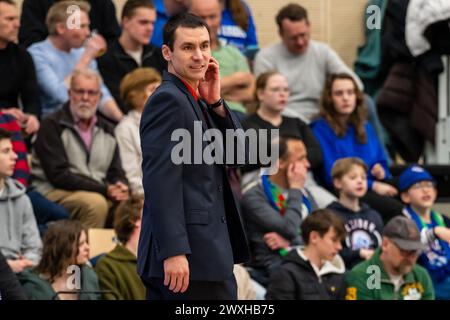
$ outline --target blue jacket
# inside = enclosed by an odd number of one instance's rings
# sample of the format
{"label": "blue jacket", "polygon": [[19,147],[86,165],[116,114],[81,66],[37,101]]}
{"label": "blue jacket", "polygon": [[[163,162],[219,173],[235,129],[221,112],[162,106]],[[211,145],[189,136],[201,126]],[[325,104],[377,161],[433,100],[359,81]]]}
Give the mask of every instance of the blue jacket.
{"label": "blue jacket", "polygon": [[320,177],[328,188],[332,188],[333,186],[331,175],[331,170],[335,161],[341,158],[350,157],[359,157],[365,162],[369,169],[368,176],[368,186],[370,190],[375,179],[370,173],[371,168],[376,164],[380,162],[386,173],[386,178],[390,178],[390,173],[386,156],[372,126],[367,122],[365,122],[365,128],[367,136],[367,143],[362,144],[357,141],[355,129],[353,127],[349,127],[345,135],[341,138],[336,135],[325,119],[321,118],[310,123],[312,130],[321,147],[323,155],[323,165],[320,171]]}
{"label": "blue jacket", "polygon": [[[198,133],[193,121],[202,121],[203,130],[206,128],[205,115],[211,127],[221,130],[242,128],[238,121],[226,106],[228,117],[222,118],[213,111],[202,112],[199,104],[201,100],[197,103],[181,80],[173,74],[164,71],[162,83],[148,100],[141,119],[140,129],[142,156],[143,185],[145,197],[138,251],[138,273],[145,282],[149,282],[151,277],[164,278],[163,263],[166,258],[178,255],[186,255],[189,263],[190,280],[199,281],[223,281],[232,276],[234,264],[247,261],[249,257],[247,242],[238,208],[229,184],[224,164],[188,163],[175,164],[172,155],[182,142],[173,141],[173,132],[178,129],[184,129],[195,140]],[[209,142],[203,140],[202,147],[204,151]],[[195,145],[191,156],[195,159]]]}
{"label": "blue jacket", "polygon": [[155,46],[159,48],[161,48],[163,44],[163,29],[165,25],[169,18],[166,12],[165,6],[164,5],[163,0],[153,0],[153,3],[155,7],[157,15],[157,18],[154,25],[154,28],[152,36],[150,40],[150,43]]}

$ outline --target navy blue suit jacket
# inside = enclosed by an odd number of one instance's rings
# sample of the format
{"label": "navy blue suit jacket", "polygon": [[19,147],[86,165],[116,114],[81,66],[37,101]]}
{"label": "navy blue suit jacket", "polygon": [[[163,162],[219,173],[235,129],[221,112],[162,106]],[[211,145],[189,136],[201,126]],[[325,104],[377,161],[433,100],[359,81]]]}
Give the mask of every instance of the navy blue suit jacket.
{"label": "navy blue suit jacket", "polygon": [[[221,131],[241,128],[240,124],[227,107],[227,118],[220,117],[213,111],[207,111],[207,123],[198,103],[180,79],[165,71],[162,83],[147,102],[140,124],[141,147],[143,158],[142,167],[145,198],[138,252],[138,273],[145,280],[155,277],[164,278],[163,261],[169,257],[185,254],[189,262],[190,280],[199,281],[222,281],[228,279],[233,273],[233,264],[247,261],[249,257],[247,242],[239,211],[228,181],[225,164],[218,164],[174,164],[171,158],[172,150],[181,141],[171,141],[172,133],[178,129],[184,129],[194,138],[194,121],[202,121],[202,131],[208,128],[207,124]],[[204,141],[203,148],[210,142]]]}

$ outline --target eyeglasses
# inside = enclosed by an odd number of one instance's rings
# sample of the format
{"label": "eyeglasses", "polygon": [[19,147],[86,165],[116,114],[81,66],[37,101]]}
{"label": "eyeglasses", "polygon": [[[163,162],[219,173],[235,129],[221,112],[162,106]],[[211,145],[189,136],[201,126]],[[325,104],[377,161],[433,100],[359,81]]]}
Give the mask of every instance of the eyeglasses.
{"label": "eyeglasses", "polygon": [[433,188],[435,187],[435,183],[431,181],[422,181],[414,184],[409,188],[412,189],[418,189]]}
{"label": "eyeglasses", "polygon": [[71,89],[72,92],[77,95],[82,97],[86,95],[87,94],[90,98],[98,96],[100,92],[99,90],[93,90],[75,89]]}

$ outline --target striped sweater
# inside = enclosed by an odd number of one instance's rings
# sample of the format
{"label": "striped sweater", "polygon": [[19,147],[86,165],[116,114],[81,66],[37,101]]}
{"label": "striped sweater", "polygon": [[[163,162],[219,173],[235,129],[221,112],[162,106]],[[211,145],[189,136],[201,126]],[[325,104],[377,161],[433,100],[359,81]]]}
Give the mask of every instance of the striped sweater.
{"label": "striped sweater", "polygon": [[30,169],[27,160],[27,149],[22,136],[20,126],[12,115],[6,114],[0,111],[0,128],[1,128],[13,133],[12,140],[13,149],[18,157],[12,178],[17,180],[27,187],[30,173]]}

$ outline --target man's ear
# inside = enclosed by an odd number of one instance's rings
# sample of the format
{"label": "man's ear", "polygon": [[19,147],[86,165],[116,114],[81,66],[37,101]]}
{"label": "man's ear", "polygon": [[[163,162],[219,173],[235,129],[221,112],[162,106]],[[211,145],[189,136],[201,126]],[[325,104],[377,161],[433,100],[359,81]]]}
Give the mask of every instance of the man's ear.
{"label": "man's ear", "polygon": [[284,170],[287,171],[289,164],[289,162],[285,159],[280,158],[279,160],[278,158],[278,166],[280,170]]}
{"label": "man's ear", "polygon": [[57,22],[55,26],[56,34],[59,35],[63,34],[66,29],[65,27],[65,23],[63,22]]}
{"label": "man's ear", "polygon": [[128,17],[124,17],[121,22],[121,26],[123,30],[126,26],[129,20],[129,19]]}
{"label": "man's ear", "polygon": [[383,237],[381,245],[381,248],[382,252],[386,252],[388,250],[389,244],[389,239],[385,237]]}
{"label": "man's ear", "polygon": [[168,46],[164,44],[162,47],[162,54],[165,60],[169,62],[170,60],[171,62],[171,54],[172,52]]}

